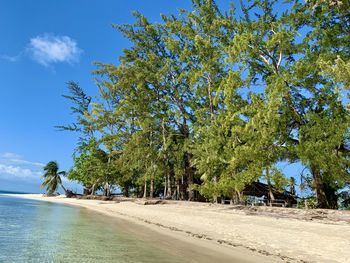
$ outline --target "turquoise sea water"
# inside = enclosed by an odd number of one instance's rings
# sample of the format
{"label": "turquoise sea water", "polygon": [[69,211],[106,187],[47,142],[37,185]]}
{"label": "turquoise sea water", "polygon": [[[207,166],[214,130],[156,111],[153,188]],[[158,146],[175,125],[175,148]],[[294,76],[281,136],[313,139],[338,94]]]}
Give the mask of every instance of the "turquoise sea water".
{"label": "turquoise sea water", "polygon": [[126,221],[111,218],[92,212],[87,209],[17,198],[0,195],[0,262],[106,262],[133,263],[140,262],[161,263],[168,262],[172,263],[203,262],[232,262],[223,259],[219,260],[212,252],[191,246],[137,225],[133,225]]}
{"label": "turquoise sea water", "polygon": [[[124,223],[116,223],[109,218],[105,219],[104,216],[90,212],[85,209],[10,197],[0,196],[0,262],[163,262],[168,256],[166,252],[160,251],[154,246],[135,236],[125,229]],[[172,258],[170,262],[181,262]]]}

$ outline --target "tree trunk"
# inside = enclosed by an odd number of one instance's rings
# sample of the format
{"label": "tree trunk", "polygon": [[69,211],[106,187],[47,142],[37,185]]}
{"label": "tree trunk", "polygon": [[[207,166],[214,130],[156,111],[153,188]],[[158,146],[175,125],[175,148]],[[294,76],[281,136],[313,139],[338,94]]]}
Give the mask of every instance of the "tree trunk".
{"label": "tree trunk", "polygon": [[236,191],[238,200],[239,205],[240,204],[242,204],[242,196],[240,191]]}
{"label": "tree trunk", "polygon": [[[181,183],[180,195],[180,199],[182,200],[186,199],[187,194],[187,190],[188,190],[188,200],[193,199],[193,190],[187,189],[188,187],[193,181],[193,175],[191,175],[190,159],[190,155],[188,152],[184,152],[183,157],[184,166],[183,169],[183,173]],[[181,129],[181,132],[184,138],[185,139],[189,138],[189,129],[187,125],[187,119],[184,111],[183,113],[183,121]]]}
{"label": "tree trunk", "polygon": [[143,186],[138,186],[136,189],[137,192],[135,193],[138,195],[135,195],[139,198],[141,198],[143,195]]}
{"label": "tree trunk", "polygon": [[336,189],[334,189],[329,185],[328,184],[323,182],[321,172],[320,170],[313,166],[312,165],[311,170],[312,174],[314,183],[315,191],[317,202],[317,208],[334,209],[338,208],[337,207],[337,202]]}
{"label": "tree trunk", "polygon": [[269,205],[272,206],[272,203],[275,199],[272,189],[271,183],[269,179],[268,181],[268,185],[269,197]]}
{"label": "tree trunk", "polygon": [[67,189],[64,187],[62,183],[60,184],[66,195],[67,192]]}
{"label": "tree trunk", "polygon": [[163,140],[164,154],[163,159],[164,157],[164,162],[169,168],[165,177],[164,194],[164,198],[171,198],[172,194],[171,187],[171,174],[170,174],[172,170],[171,164],[169,160],[167,149],[166,134],[165,121],[163,117],[162,122],[162,134]]}
{"label": "tree trunk", "polygon": [[125,197],[129,197],[129,186],[130,185],[126,184],[124,186],[124,195]]}
{"label": "tree trunk", "polygon": [[165,199],[167,195],[167,176],[164,176],[164,183],[163,198]]}
{"label": "tree trunk", "polygon": [[96,190],[96,184],[97,183],[93,184],[91,191],[91,195],[93,195],[94,197]]}
{"label": "tree trunk", "polygon": [[144,189],[143,198],[147,198],[147,181],[145,178],[144,185]]}
{"label": "tree trunk", "polygon": [[326,194],[323,188],[322,177],[321,179],[321,174],[320,170],[315,167],[316,166],[311,166],[311,170],[314,183],[316,199],[317,199],[317,208],[329,208],[329,204],[328,203]]}
{"label": "tree trunk", "polygon": [[108,183],[106,182],[104,185],[104,196],[108,197],[109,195],[110,197],[110,187]]}
{"label": "tree trunk", "polygon": [[180,200],[180,179],[177,179],[176,182],[176,200]]}
{"label": "tree trunk", "polygon": [[232,194],[232,200],[231,198],[230,203],[233,202],[231,203],[236,205],[239,204],[239,198],[237,192],[236,192]]}
{"label": "tree trunk", "polygon": [[107,187],[107,195],[108,197],[111,196],[111,186],[108,182]]}
{"label": "tree trunk", "polygon": [[[215,203],[217,204],[218,202],[218,197],[215,195],[213,198]],[[213,181],[216,186],[217,180],[217,176],[214,176]]]}
{"label": "tree trunk", "polygon": [[208,90],[209,106],[211,120],[214,120],[214,109],[212,96],[211,85],[211,77],[209,73],[207,76],[208,88]]}
{"label": "tree trunk", "polygon": [[169,199],[172,195],[172,191],[171,180],[170,170],[168,174],[167,177],[168,175],[167,182],[167,196]]}
{"label": "tree trunk", "polygon": [[150,184],[150,198],[153,198],[154,196],[154,180],[152,177]]}
{"label": "tree trunk", "polygon": [[266,171],[266,175],[268,187],[269,201],[269,205],[272,206],[272,201],[276,200],[275,199],[273,192],[273,191],[270,179],[269,169],[267,166]]}
{"label": "tree trunk", "polygon": [[[190,160],[191,156],[190,155],[187,151],[185,154],[184,152],[184,165],[185,163],[184,171],[184,175],[183,177],[187,179],[186,182],[186,186],[183,187],[184,192],[188,193],[188,199],[189,201],[193,201],[194,199],[194,191],[192,188],[193,183],[194,181],[193,174],[193,170],[190,164]],[[185,193],[184,193],[184,199],[186,195]]]}
{"label": "tree trunk", "polygon": [[192,189],[194,181],[193,180],[193,176],[192,169],[193,168],[189,167],[190,171],[188,173],[188,200],[190,201],[194,201],[194,190]]}
{"label": "tree trunk", "polygon": [[91,195],[91,187],[89,188],[84,188],[83,191],[83,195]]}
{"label": "tree trunk", "polygon": [[180,200],[185,200],[186,192],[186,188],[185,183],[184,176],[183,174],[181,178],[180,191]]}

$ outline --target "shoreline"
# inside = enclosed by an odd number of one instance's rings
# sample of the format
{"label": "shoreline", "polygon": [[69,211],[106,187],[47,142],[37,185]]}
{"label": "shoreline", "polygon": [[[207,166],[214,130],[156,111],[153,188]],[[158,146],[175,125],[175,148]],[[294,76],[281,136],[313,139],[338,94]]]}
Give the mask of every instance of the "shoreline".
{"label": "shoreline", "polygon": [[254,262],[276,262],[350,262],[350,243],[347,233],[350,233],[350,224],[346,222],[322,222],[306,221],[283,217],[278,218],[264,215],[248,215],[232,209],[228,206],[212,205],[205,203],[179,202],[151,205],[141,205],[134,202],[126,201],[121,202],[79,199],[66,198],[62,196],[54,197],[44,197],[40,194],[3,194],[8,196],[82,207],[109,216],[129,221],[136,224],[142,225],[164,235],[168,235],[194,244],[212,248],[219,253],[228,253],[237,254],[239,258],[252,258]]}

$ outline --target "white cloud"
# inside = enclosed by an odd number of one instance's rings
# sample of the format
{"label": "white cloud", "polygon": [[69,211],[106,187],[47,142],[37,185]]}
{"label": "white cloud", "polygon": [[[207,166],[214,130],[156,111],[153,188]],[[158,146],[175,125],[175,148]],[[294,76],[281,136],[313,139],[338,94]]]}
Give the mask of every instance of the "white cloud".
{"label": "white cloud", "polygon": [[[39,189],[42,182],[43,168],[44,164],[39,162],[28,160],[17,154],[9,152],[4,153],[0,153],[0,190],[9,190],[16,191],[33,192],[44,191]],[[82,191],[82,187],[78,184],[70,181],[66,178],[62,176],[62,180],[66,188],[71,189],[74,191]]]}
{"label": "white cloud", "polygon": [[42,174],[42,169],[44,165],[43,163],[29,161],[24,159],[19,155],[12,153],[7,152],[7,153],[0,154],[0,177],[12,180],[16,180],[21,179],[21,180],[32,179],[39,179]]}
{"label": "white cloud", "polygon": [[42,167],[44,166],[44,164],[39,162],[33,162],[23,159],[22,156],[19,155],[14,153],[8,152],[0,154],[0,163],[10,163],[15,164],[26,165]]}
{"label": "white cloud", "polygon": [[12,159],[11,161],[14,163],[20,164],[24,164],[36,166],[42,167],[46,166],[42,163],[38,162],[33,162],[21,159]]}
{"label": "white cloud", "polygon": [[67,36],[57,36],[49,34],[45,34],[43,35],[34,37],[30,39],[30,43],[28,49],[33,59],[41,65],[48,66],[54,63],[65,62],[70,64],[78,61],[81,53],[83,52],[78,46],[76,41]]}
{"label": "white cloud", "polygon": [[14,153],[8,152],[0,154],[0,158],[9,159],[14,159],[14,158],[16,159],[23,158],[19,155]]}
{"label": "white cloud", "polygon": [[0,175],[3,175],[7,177],[12,176],[23,178],[34,177],[36,178],[41,175],[40,174],[39,171],[34,171],[28,168],[23,168],[19,166],[8,165],[0,164]]}

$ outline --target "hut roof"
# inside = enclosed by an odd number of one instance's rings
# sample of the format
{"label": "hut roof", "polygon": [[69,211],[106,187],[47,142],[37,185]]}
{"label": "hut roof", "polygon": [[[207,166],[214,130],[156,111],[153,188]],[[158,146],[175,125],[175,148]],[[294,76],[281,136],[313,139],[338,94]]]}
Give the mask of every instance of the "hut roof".
{"label": "hut roof", "polygon": [[[261,197],[261,196],[265,196],[267,197],[269,193],[269,186],[266,184],[259,182],[253,182],[245,187],[243,191],[244,196],[245,195]],[[288,197],[292,197],[293,195],[288,191],[279,191],[273,187],[272,186],[272,191],[275,197],[279,199],[284,199]]]}

